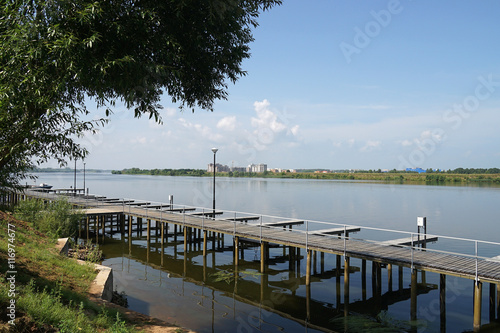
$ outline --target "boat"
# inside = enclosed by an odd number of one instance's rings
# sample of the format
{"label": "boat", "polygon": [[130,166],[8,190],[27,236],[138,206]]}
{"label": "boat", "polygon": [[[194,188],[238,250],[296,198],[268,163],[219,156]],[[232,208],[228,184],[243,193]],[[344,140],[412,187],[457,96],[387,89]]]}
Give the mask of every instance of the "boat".
{"label": "boat", "polygon": [[34,185],[33,188],[44,189],[51,189],[53,186],[49,184],[45,183],[41,183],[40,185]]}

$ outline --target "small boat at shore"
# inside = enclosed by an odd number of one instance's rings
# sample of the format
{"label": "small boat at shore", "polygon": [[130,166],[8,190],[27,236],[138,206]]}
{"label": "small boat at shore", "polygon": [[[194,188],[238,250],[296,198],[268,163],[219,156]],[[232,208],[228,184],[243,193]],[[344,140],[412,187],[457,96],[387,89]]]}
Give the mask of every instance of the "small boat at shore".
{"label": "small boat at shore", "polygon": [[36,185],[32,186],[32,188],[45,189],[51,189],[53,186],[49,184],[45,183],[41,183],[40,185]]}

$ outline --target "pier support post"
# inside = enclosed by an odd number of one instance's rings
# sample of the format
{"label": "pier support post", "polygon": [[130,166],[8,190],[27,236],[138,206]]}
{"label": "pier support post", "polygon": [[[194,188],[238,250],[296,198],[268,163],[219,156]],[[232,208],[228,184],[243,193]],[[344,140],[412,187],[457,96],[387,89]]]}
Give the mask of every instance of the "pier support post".
{"label": "pier support post", "polygon": [[102,229],[102,241],[104,244],[105,232],[105,227],[106,219],[106,215],[102,215],[102,219],[101,223]]}
{"label": "pier support post", "polygon": [[387,264],[388,280],[388,291],[393,291],[392,284],[392,264]]}
{"label": "pier support post", "polygon": [[500,284],[497,284],[496,287],[497,293],[496,300],[497,316],[497,320],[499,320],[500,322]]}
{"label": "pier support post", "polygon": [[478,332],[480,330],[481,324],[481,309],[482,287],[482,282],[480,281],[474,281],[474,307],[473,328],[474,332]]}
{"label": "pier support post", "polygon": [[377,297],[381,297],[382,295],[382,270],[381,263],[377,263],[376,265],[377,269],[377,281],[376,285],[377,289]]}
{"label": "pier support post", "polygon": [[86,233],[87,237],[86,238],[88,242],[89,239],[89,230],[90,216],[87,216],[86,219]]}
{"label": "pier support post", "polygon": [[187,228],[185,227],[183,228],[184,236],[184,258],[186,258],[187,249],[188,243],[188,238],[187,240],[188,235],[187,234]]}
{"label": "pier support post", "polygon": [[412,322],[415,322],[417,318],[417,270],[412,268],[411,273],[411,296],[410,313],[410,317]]}
{"label": "pier support post", "polygon": [[362,289],[362,299],[364,302],[367,298],[366,285],[366,259],[362,259],[361,277]]}
{"label": "pier support post", "polygon": [[312,263],[313,269],[312,268],[313,274],[316,274],[317,272],[317,251],[313,251],[312,253],[313,257]]}
{"label": "pier support post", "polygon": [[234,236],[234,262],[235,266],[238,266],[239,258],[239,236]]}
{"label": "pier support post", "polygon": [[147,241],[148,245],[150,241],[150,234],[151,220],[149,219],[147,219]]}
{"label": "pier support post", "polygon": [[496,303],[496,290],[495,285],[494,283],[490,283],[489,286],[490,291],[489,296],[489,316],[490,322],[494,321],[496,317],[495,309]]}
{"label": "pier support post", "polygon": [[446,332],[446,275],[444,274],[440,274],[440,331],[442,332]]}
{"label": "pier support post", "polygon": [[267,256],[267,251],[268,243],[266,242],[261,242],[261,248],[260,252],[261,256],[261,263],[260,272],[263,273],[265,272],[265,264],[267,259],[266,254]]}
{"label": "pier support post", "polygon": [[130,214],[128,217],[128,238],[131,239],[132,233],[132,217]]}
{"label": "pier support post", "polygon": [[291,246],[288,246],[289,258],[289,271],[293,272],[295,268],[295,247]]}
{"label": "pier support post", "polygon": [[310,284],[311,266],[311,262],[312,250],[309,250],[308,248],[307,253],[306,271],[306,286],[309,286]]}
{"label": "pier support post", "polygon": [[203,233],[203,254],[204,260],[206,260],[207,248],[207,230],[204,230]]}
{"label": "pier support post", "polygon": [[160,230],[161,236],[161,242],[162,254],[162,258],[163,260],[163,255],[164,239],[164,227],[165,227],[163,222],[160,222],[160,226],[161,232]]}
{"label": "pier support post", "polygon": [[99,226],[99,215],[96,215],[94,221],[94,229],[96,240],[96,244],[98,244],[98,240]]}
{"label": "pier support post", "polygon": [[398,290],[401,291],[403,290],[403,266],[398,266]]}
{"label": "pier support post", "polygon": [[344,258],[344,316],[346,317],[348,316],[349,306],[349,284],[350,258],[346,256]]}

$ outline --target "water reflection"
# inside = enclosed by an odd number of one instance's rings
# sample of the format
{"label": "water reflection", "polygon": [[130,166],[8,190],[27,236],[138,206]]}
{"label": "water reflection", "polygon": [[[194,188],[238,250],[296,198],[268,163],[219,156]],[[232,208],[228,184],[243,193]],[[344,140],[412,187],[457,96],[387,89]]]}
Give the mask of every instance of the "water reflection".
{"label": "water reflection", "polygon": [[[432,327],[437,331],[446,326],[446,318],[440,317],[431,321],[422,314],[418,315],[415,306],[410,306],[411,293],[409,268],[399,268],[393,271],[394,267],[355,259],[345,261],[341,256],[312,252],[311,283],[306,285],[304,250],[276,246],[269,249],[269,260],[266,264],[264,274],[260,273],[260,252],[253,246],[240,244],[238,266],[234,264],[234,249],[231,237],[222,238],[219,234],[208,235],[208,254],[203,256],[203,237],[197,232],[193,233],[186,247],[182,240],[183,231],[170,229],[167,237],[161,242],[161,232],[152,226],[150,239],[143,233],[129,239],[125,234],[116,233],[113,238],[107,238],[102,247],[107,259],[103,262],[114,269],[115,284],[119,291],[125,291],[129,297],[130,308],[202,332],[294,332],[346,331],[357,332],[360,326],[391,332],[405,330],[418,331],[423,327]],[[420,271],[418,275],[418,287],[415,291],[419,296],[419,304],[427,294],[438,300],[438,282],[434,284],[435,276]],[[470,323],[464,320],[449,326],[453,332],[459,327],[469,327]],[[394,314],[393,308],[406,308],[402,316]],[[456,309],[448,309],[452,316]]]}

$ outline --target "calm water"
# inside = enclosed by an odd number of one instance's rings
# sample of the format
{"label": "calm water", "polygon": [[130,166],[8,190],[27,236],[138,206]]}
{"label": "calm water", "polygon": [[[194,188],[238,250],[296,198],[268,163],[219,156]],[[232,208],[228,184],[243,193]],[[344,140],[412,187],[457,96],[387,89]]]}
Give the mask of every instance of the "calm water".
{"label": "calm water", "polygon": [[[371,263],[368,263],[367,289],[362,291],[361,260],[351,259],[352,266],[348,323],[343,319],[343,278],[336,276],[336,257],[326,254],[322,263],[319,254],[314,266],[309,302],[305,285],[305,259],[291,270],[288,261],[282,259],[285,251],[281,248],[271,249],[271,261],[266,275],[258,275],[260,252],[254,248],[246,248],[239,266],[240,279],[216,280],[221,272],[233,272],[232,240],[227,236],[217,243],[218,250],[208,255],[205,264],[198,244],[193,244],[185,256],[183,244],[170,237],[163,250],[154,242],[148,246],[145,235],[135,235],[131,242],[117,234],[103,246],[107,258],[103,264],[113,268],[118,291],[125,290],[131,308],[201,332],[263,332],[344,331],[345,327],[350,331],[357,332],[378,322],[391,327],[388,332],[409,327],[410,301],[405,295],[410,283],[410,271],[404,268],[403,290],[399,290],[397,266],[393,273],[393,285],[389,288],[386,269],[382,269],[382,298],[372,289]],[[489,186],[478,187],[385,184],[376,182],[217,178],[216,205],[218,209],[231,210],[309,220],[308,229],[320,229],[321,225],[311,221],[323,221],[360,226],[416,232],[416,216],[427,216],[427,233],[497,242],[499,238],[500,188]],[[168,202],[168,195],[174,195],[174,203],[200,207],[212,207],[212,178],[139,176],[98,174],[86,174],[86,185],[91,193],[113,197]],[[447,332],[458,332],[472,329],[472,280],[447,277]],[[430,272],[418,278],[428,286],[418,297],[418,332],[440,331],[439,308],[439,276]],[[430,247],[474,254],[474,244],[441,239]],[[73,174],[40,174],[39,182],[47,182],[57,188],[73,186]],[[386,240],[387,234],[363,228],[355,237]],[[480,245],[479,254],[486,257],[500,255],[500,246]],[[483,324],[489,324],[488,287],[483,292]],[[78,174],[77,187],[83,187],[83,174]]]}

